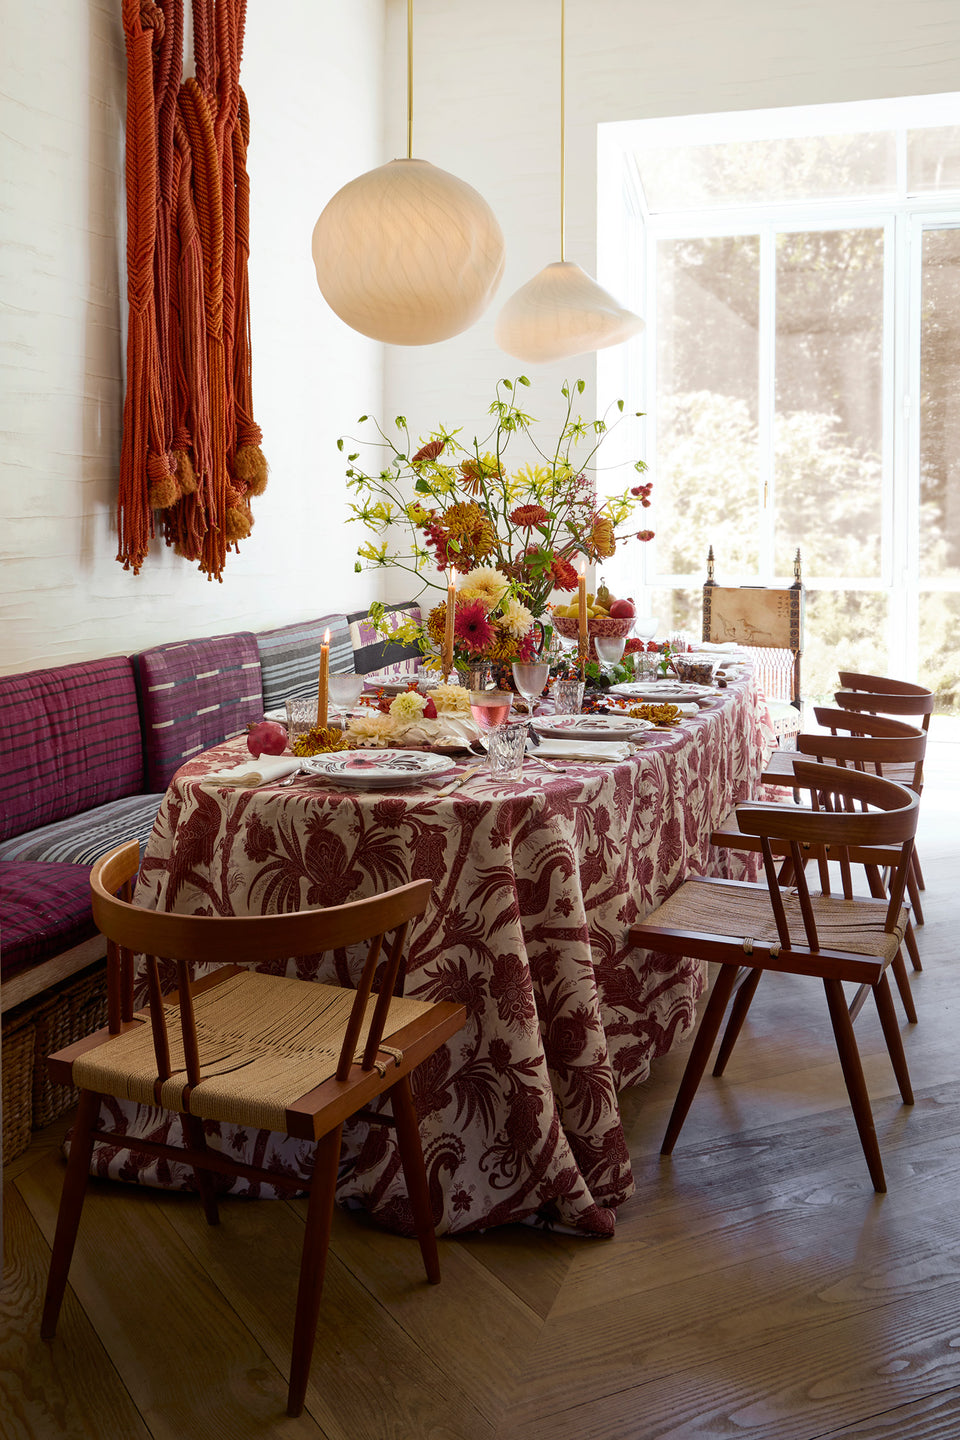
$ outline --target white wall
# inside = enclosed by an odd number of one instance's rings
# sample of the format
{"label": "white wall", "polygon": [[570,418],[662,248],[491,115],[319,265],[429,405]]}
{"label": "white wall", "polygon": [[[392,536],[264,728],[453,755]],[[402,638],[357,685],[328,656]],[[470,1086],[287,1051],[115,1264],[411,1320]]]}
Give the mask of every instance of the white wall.
{"label": "white wall", "polygon": [[[567,0],[566,257],[597,275],[597,125],[601,122],[960,90],[960,4],[955,0]],[[487,315],[467,334],[425,350],[387,349],[385,410],[406,413],[417,429],[463,424],[471,436],[482,424],[496,379],[526,369],[533,383],[528,408],[539,417],[556,417],[556,392],[564,377],[588,380],[583,413],[592,415],[597,357],[580,357],[559,365],[522,367],[498,350],[492,337],[496,312],[509,295],[559,254],[559,0],[417,0],[415,34],[415,154],[455,172],[480,190],[497,214],[507,239],[507,267],[501,290]],[[405,101],[405,3],[388,0],[388,124],[399,133]],[[631,409],[645,409],[642,394],[625,396]]]}
{"label": "white wall", "polygon": [[[489,314],[466,335],[423,349],[382,348],[348,330],[328,310],[316,289],[309,249],[311,227],[324,202],[346,179],[405,151],[405,0],[287,0],[249,5],[242,80],[252,109],[252,299],[255,408],[273,474],[253,531],[217,586],[159,544],[136,579],[115,563],[114,512],[122,394],[124,53],[119,0],[35,0],[5,7],[0,84],[0,365],[0,672],[135,649],[167,639],[275,624],[336,608],[358,608],[375,593],[375,576],[352,574],[358,529],[345,526],[344,468],[334,444],[361,413],[407,414],[417,429],[443,424],[481,430],[496,379],[520,370],[493,342],[497,305],[558,253],[559,0],[416,0],[415,152],[472,182],[496,209],[508,241],[506,278]],[[960,4],[955,0],[567,0],[567,257],[596,271],[596,126],[599,121],[960,89]],[[565,375],[594,381],[596,362],[589,357],[564,366],[530,367],[532,412],[545,419],[557,416],[556,389]]]}
{"label": "white wall", "polygon": [[0,672],[143,648],[169,639],[277,624],[340,608],[360,608],[374,591],[370,578],[353,575],[354,532],[344,533],[345,486],[335,439],[382,394],[382,348],[345,328],[317,291],[310,252],[311,229],[324,203],[346,179],[382,161],[384,0],[296,0],[249,5],[242,76],[251,111],[251,293],[255,411],[272,471],[268,491],[255,505],[255,527],[218,586],[157,541],[138,578],[116,563],[115,499],[123,397],[125,273],[123,151],[126,65],[119,0],[35,0],[5,7],[3,57],[0,63],[0,366]]}

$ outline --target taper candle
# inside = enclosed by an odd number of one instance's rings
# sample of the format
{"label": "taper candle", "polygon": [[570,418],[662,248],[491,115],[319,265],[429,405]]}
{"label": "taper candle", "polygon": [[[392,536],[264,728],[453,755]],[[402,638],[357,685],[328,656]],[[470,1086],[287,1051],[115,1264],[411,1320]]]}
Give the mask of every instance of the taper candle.
{"label": "taper candle", "polygon": [[448,570],[448,580],[442,665],[445,680],[448,678],[453,667],[454,637],[455,609],[455,594],[454,571],[452,567]]}
{"label": "taper candle", "polygon": [[327,725],[328,705],[329,652],[330,632],[327,628],[321,647],[318,688],[317,726],[324,729]]}
{"label": "taper candle", "polygon": [[579,653],[579,659],[581,667],[585,666],[588,652],[588,627],[586,585],[586,561],[584,560],[581,565],[578,581],[578,593]]}

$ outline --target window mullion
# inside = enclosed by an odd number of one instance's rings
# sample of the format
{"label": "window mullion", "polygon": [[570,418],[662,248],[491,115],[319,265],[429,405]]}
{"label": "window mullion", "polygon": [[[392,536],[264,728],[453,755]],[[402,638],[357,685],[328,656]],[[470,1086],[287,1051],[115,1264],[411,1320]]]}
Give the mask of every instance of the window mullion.
{"label": "window mullion", "polygon": [[760,579],[765,583],[770,583],[773,573],[776,494],[775,479],[776,311],[776,232],[772,225],[763,225],[760,230],[758,379],[758,491],[757,502]]}

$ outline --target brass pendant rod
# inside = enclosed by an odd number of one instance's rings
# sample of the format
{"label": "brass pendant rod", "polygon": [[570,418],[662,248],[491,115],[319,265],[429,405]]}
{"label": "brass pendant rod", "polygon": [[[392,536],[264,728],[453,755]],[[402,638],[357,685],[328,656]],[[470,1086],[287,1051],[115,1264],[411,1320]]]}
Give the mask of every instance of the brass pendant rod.
{"label": "brass pendant rod", "polygon": [[413,0],[407,0],[407,158],[411,159],[413,155],[412,141],[413,137]]}
{"label": "brass pendant rod", "polygon": [[560,74],[560,256],[561,262],[565,260],[565,0],[561,0]]}

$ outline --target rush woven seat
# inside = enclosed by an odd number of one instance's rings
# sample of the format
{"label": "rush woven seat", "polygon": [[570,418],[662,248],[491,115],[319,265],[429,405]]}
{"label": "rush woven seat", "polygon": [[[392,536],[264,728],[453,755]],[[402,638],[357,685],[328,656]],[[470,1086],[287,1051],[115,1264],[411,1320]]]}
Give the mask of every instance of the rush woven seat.
{"label": "rush woven seat", "polygon": [[[148,911],[116,896],[137,876],[140,849],[135,841],[113,851],[95,864],[90,881],[94,920],[108,942],[108,1026],[48,1058],[53,1080],[79,1086],[81,1094],[55,1235],[42,1326],[43,1337],[53,1338],[64,1294],[94,1145],[101,1140],[192,1167],[209,1224],[219,1219],[211,1172],[298,1190],[302,1181],[207,1148],[203,1121],[220,1120],[284,1133],[315,1145],[299,1283],[287,1412],[301,1414],[308,1380],[330,1231],[343,1123],[353,1115],[393,1127],[428,1281],[439,1282],[439,1263],[427,1182],[409,1076],[464,1025],[464,1006],[396,996],[408,926],[427,906],[432,882],[421,880],[370,898],[322,910],[249,917],[190,916]],[[244,967],[364,944],[368,947],[357,990],[255,972]],[[98,1123],[104,1095],[160,1106],[182,1116],[183,1147],[107,1130]],[[149,1006],[135,1013],[133,1008],[133,954],[145,955]],[[193,981],[192,965],[225,962],[213,973]],[[387,1113],[367,1109],[380,1096],[391,1102]],[[166,975],[175,976],[176,992],[163,993]]]}
{"label": "rush woven seat", "polygon": [[[873,994],[903,1103],[911,1104],[913,1095],[886,972],[898,959],[907,916],[903,898],[917,820],[917,795],[878,776],[797,759],[794,774],[820,808],[761,804],[739,806],[737,817],[741,832],[760,841],[766,884],[693,878],[629,932],[632,943],[646,949],[720,964],[698,1029],[662,1145],[662,1154],[671,1154],[708,1061],[730,999],[736,995],[713,1073],[723,1074],[763,972],[770,970],[822,979],[846,1087],[874,1189],[887,1188],[851,1017],[864,995]],[[901,847],[889,899],[855,899],[850,892],[850,850],[861,845]],[[807,846],[820,853],[827,848],[840,862],[844,883],[844,897],[811,894],[806,877]],[[782,884],[776,856],[786,850],[794,883]],[[849,1007],[843,984],[858,986],[853,1007]]]}

